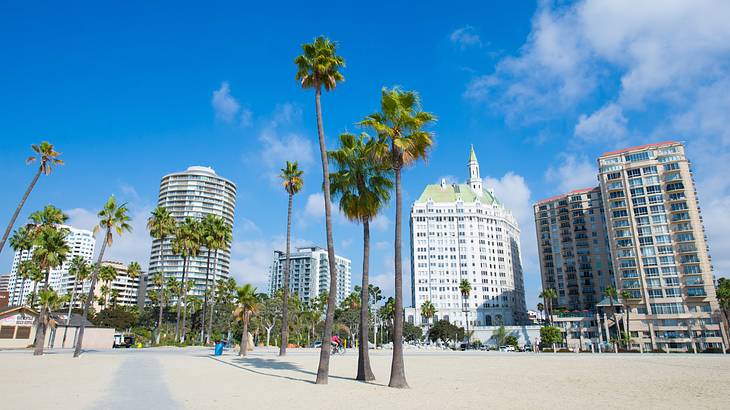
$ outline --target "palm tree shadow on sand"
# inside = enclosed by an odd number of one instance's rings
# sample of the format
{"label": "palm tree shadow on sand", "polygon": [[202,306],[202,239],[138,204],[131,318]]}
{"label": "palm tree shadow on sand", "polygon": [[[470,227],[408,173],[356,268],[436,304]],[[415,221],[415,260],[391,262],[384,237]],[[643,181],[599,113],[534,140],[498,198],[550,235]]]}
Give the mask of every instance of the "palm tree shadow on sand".
{"label": "palm tree shadow on sand", "polygon": [[[276,378],[302,382],[310,384],[315,384],[314,379],[306,379],[267,372],[261,370],[280,370],[296,372],[316,377],[316,372],[306,370],[292,363],[273,359],[268,359],[252,357],[242,358],[238,357],[231,360],[233,361],[227,361],[211,356],[207,356],[210,358],[224,364],[231,366],[253,373]],[[349,378],[331,375],[328,377],[342,380],[357,381],[353,378]],[[380,385],[371,382],[367,384]]]}

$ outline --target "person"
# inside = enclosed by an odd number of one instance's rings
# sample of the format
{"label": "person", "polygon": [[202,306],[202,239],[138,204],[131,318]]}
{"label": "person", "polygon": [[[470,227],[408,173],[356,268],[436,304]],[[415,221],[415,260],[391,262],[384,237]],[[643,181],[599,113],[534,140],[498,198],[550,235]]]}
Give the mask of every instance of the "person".
{"label": "person", "polygon": [[332,350],[337,351],[338,351],[342,345],[342,341],[339,337],[338,335],[333,335],[331,341],[331,343],[334,349]]}

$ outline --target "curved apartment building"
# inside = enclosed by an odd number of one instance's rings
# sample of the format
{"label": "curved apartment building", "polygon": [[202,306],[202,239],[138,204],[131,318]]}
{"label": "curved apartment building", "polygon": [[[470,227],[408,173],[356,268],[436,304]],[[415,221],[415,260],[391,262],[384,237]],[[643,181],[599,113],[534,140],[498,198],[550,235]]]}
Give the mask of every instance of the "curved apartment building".
{"label": "curved apartment building", "polygon": [[[233,226],[237,186],[231,181],[216,174],[212,167],[192,166],[183,171],[166,175],[161,179],[158,206],[165,207],[178,222],[190,217],[199,220],[209,214],[220,216],[229,224]],[[171,237],[162,241],[155,239],[152,244],[149,267],[149,273],[163,272],[166,277],[176,277],[179,281],[182,277],[183,258],[171,252]],[[202,295],[205,287],[207,252],[203,246],[198,256],[188,261],[186,280],[191,280],[195,283],[191,294]],[[211,260],[210,282],[229,276],[230,265],[230,248],[219,251],[217,265]]]}

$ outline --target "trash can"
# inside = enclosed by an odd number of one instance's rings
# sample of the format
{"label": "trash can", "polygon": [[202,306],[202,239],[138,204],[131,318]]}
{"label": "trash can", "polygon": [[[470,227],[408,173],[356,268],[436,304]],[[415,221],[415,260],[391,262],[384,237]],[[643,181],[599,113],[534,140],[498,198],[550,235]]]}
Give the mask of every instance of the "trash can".
{"label": "trash can", "polygon": [[214,354],[216,356],[221,356],[223,351],[223,346],[225,345],[221,342],[217,342],[215,343]]}

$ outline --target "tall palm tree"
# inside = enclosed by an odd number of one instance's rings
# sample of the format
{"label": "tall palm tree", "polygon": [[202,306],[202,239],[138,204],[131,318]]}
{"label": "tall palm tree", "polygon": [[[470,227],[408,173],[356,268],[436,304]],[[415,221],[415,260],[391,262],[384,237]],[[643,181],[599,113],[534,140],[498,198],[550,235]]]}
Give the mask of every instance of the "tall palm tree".
{"label": "tall palm tree", "polygon": [[50,226],[56,226],[65,222],[69,217],[61,210],[52,205],[46,205],[42,210],[33,212],[29,217],[29,227],[31,230],[33,235],[37,235],[37,231],[43,227]]}
{"label": "tall palm tree", "polygon": [[162,326],[163,314],[163,310],[169,298],[169,289],[166,285],[166,281],[164,275],[160,272],[156,272],[150,276],[150,282],[154,285],[149,294],[150,298],[153,303],[157,303],[159,309],[158,314],[157,328],[155,330],[154,336],[155,344],[159,344]]}
{"label": "tall palm tree", "polygon": [[462,296],[462,299],[464,306],[463,308],[466,315],[466,332],[467,338],[470,338],[469,327],[469,299],[470,293],[472,289],[471,285],[467,279],[462,279],[459,284],[459,289]]}
{"label": "tall palm tree", "polygon": [[18,206],[14,212],[0,242],[0,254],[8,237],[23,206],[39,178],[41,174],[50,175],[54,166],[60,165],[64,164],[62,160],[58,159],[60,153],[54,150],[54,146],[46,141],[44,141],[37,145],[35,143],[31,146],[35,154],[26,159],[26,164],[30,164],[36,161],[39,161],[39,167],[34,177],[25,192]]}
{"label": "tall palm tree", "polygon": [[627,290],[623,290],[620,294],[623,304],[623,308],[625,312],[626,317],[625,326],[625,335],[624,339],[628,350],[631,350],[631,346],[632,342],[630,331],[630,307],[628,304],[628,300],[632,294]]}
{"label": "tall palm tree", "polygon": [[94,234],[104,230],[104,235],[102,238],[102,245],[93,271],[91,275],[91,279],[89,291],[85,301],[82,315],[85,320],[81,321],[74,353],[74,357],[80,356],[85,328],[85,324],[88,314],[89,307],[94,298],[94,293],[99,271],[104,254],[107,247],[111,247],[113,243],[114,232],[120,236],[125,232],[129,232],[133,229],[129,223],[128,209],[126,203],[118,204],[114,196],[111,196],[104,205],[97,215],[99,218],[99,224],[94,227]]}
{"label": "tall palm tree", "polygon": [[[70,250],[69,246],[66,242],[66,237],[69,231],[63,228],[61,229],[51,226],[44,226],[38,233],[34,241],[34,246],[33,259],[45,274],[43,290],[48,290],[49,284],[50,271],[64,263]],[[36,329],[36,339],[34,355],[42,355],[44,348],[46,325],[43,320],[39,320]],[[40,317],[43,318],[49,312],[45,312],[46,306],[42,304],[41,306]]]}
{"label": "tall palm tree", "polygon": [[540,316],[543,316],[542,313],[544,311],[545,307],[544,302],[543,304],[542,302],[537,304],[537,309],[539,313],[540,311]]}
{"label": "tall palm tree", "polygon": [[282,168],[279,176],[282,181],[283,186],[288,195],[286,246],[286,257],[283,272],[282,295],[282,304],[281,343],[279,352],[279,356],[285,356],[288,343],[288,332],[289,328],[288,317],[289,282],[290,268],[290,258],[292,215],[293,197],[303,188],[303,172],[298,167],[297,161],[291,162],[287,160],[285,168]]}
{"label": "tall palm tree", "polygon": [[552,324],[553,300],[557,298],[557,294],[556,290],[552,288],[549,288],[542,291],[539,296],[543,298],[549,324]]}
{"label": "tall palm tree", "polygon": [[[33,238],[30,229],[24,226],[15,231],[13,235],[10,239],[10,245],[13,250],[20,255],[20,261],[23,262],[23,252],[26,252],[26,259],[30,258],[29,253],[33,246]],[[18,296],[18,280],[16,276],[11,302],[10,305],[12,305],[12,300],[18,299],[20,305],[22,305],[22,294]],[[26,277],[21,274],[22,280],[20,288],[21,292],[25,289],[24,288]]]}
{"label": "tall palm tree", "polygon": [[[43,347],[45,343],[45,329],[49,326],[55,327],[56,323],[51,318],[51,314],[54,310],[58,310],[61,306],[69,300],[68,295],[61,296],[54,290],[50,288],[44,288],[39,293],[39,303],[41,307],[38,323],[38,326],[44,329],[42,333],[36,335],[36,346],[40,346],[40,353],[34,352],[34,355],[42,355]],[[38,351],[38,347],[36,347],[36,351]]]}
{"label": "tall palm tree", "polygon": [[176,327],[175,336],[178,341],[183,342],[185,338],[186,310],[183,313],[182,329],[179,325],[181,309],[181,304],[184,306],[186,302],[186,280],[187,266],[190,258],[195,258],[199,251],[201,242],[200,235],[199,222],[187,216],[184,221],[179,225],[172,243],[173,253],[180,255],[183,259],[183,267],[180,290],[178,297]]}
{"label": "tall palm tree", "polygon": [[378,162],[374,151],[378,143],[365,134],[358,136],[345,133],[340,135],[340,148],[336,151],[330,151],[329,156],[335,163],[337,171],[331,175],[331,193],[340,199],[339,208],[349,220],[363,223],[363,255],[362,284],[360,288],[360,304],[358,369],[356,379],[366,381],[375,380],[371,369],[368,350],[369,308],[370,285],[369,278],[370,222],[380,213],[390,197],[390,191],[393,187],[388,166]]}
{"label": "tall palm tree", "polygon": [[413,164],[420,159],[426,159],[428,151],[432,144],[432,134],[423,129],[436,120],[434,115],[421,109],[420,98],[415,91],[403,91],[397,88],[389,89],[383,88],[381,98],[381,111],[367,116],[360,124],[372,129],[377,133],[379,145],[376,157],[384,163],[388,163],[395,175],[395,187],[396,197],[394,255],[395,285],[395,311],[393,331],[393,355],[389,387],[407,388],[403,358],[403,320],[402,259],[401,251],[402,233],[402,196],[401,173],[403,168]]}
{"label": "tall palm tree", "polygon": [[[214,216],[210,221],[206,231],[205,246],[208,250],[208,259],[210,259],[210,251],[213,251],[213,276],[210,282],[210,287],[211,299],[215,298],[216,285],[215,286],[218,269],[218,252],[224,249],[228,249],[232,241],[232,226],[219,216]],[[211,305],[207,323],[206,343],[210,343],[210,336],[212,332],[213,310]],[[204,311],[203,316],[205,317],[209,301],[207,300],[208,292],[205,293],[206,301],[204,305]],[[206,290],[208,289],[208,268],[206,271]]]}
{"label": "tall palm tree", "polygon": [[426,300],[421,306],[421,315],[426,319],[427,329],[426,333],[426,337],[430,344],[430,339],[428,335],[430,328],[430,320],[434,317],[437,312],[436,308],[430,300]]}
{"label": "tall palm tree", "polygon": [[72,292],[69,300],[67,317],[62,340],[62,348],[65,348],[65,342],[66,340],[68,327],[75,299],[77,289],[79,282],[82,286],[80,287],[83,291],[83,283],[88,278],[91,273],[91,267],[85,259],[79,255],[75,255],[72,259],[69,266],[69,273],[73,278]]}
{"label": "tall palm tree", "polygon": [[251,317],[257,314],[261,309],[260,297],[257,292],[257,289],[250,284],[246,284],[236,289],[236,300],[237,306],[233,314],[237,321],[241,321],[243,326],[239,354],[240,357],[245,357],[247,353],[248,343],[248,327]]}
{"label": "tall palm tree", "polygon": [[323,175],[323,191],[325,206],[325,220],[330,282],[329,296],[325,318],[325,323],[316,382],[318,384],[327,384],[328,380],[330,352],[331,348],[330,344],[337,292],[337,276],[331,216],[330,182],[326,147],[322,116],[321,101],[321,90],[330,91],[335,89],[338,83],[344,81],[344,77],[338,70],[345,66],[345,60],[337,54],[337,45],[326,37],[320,36],[315,39],[313,43],[302,44],[303,53],[294,60],[297,67],[296,80],[300,82],[302,88],[313,88],[315,92],[315,103],[318,135]]}

